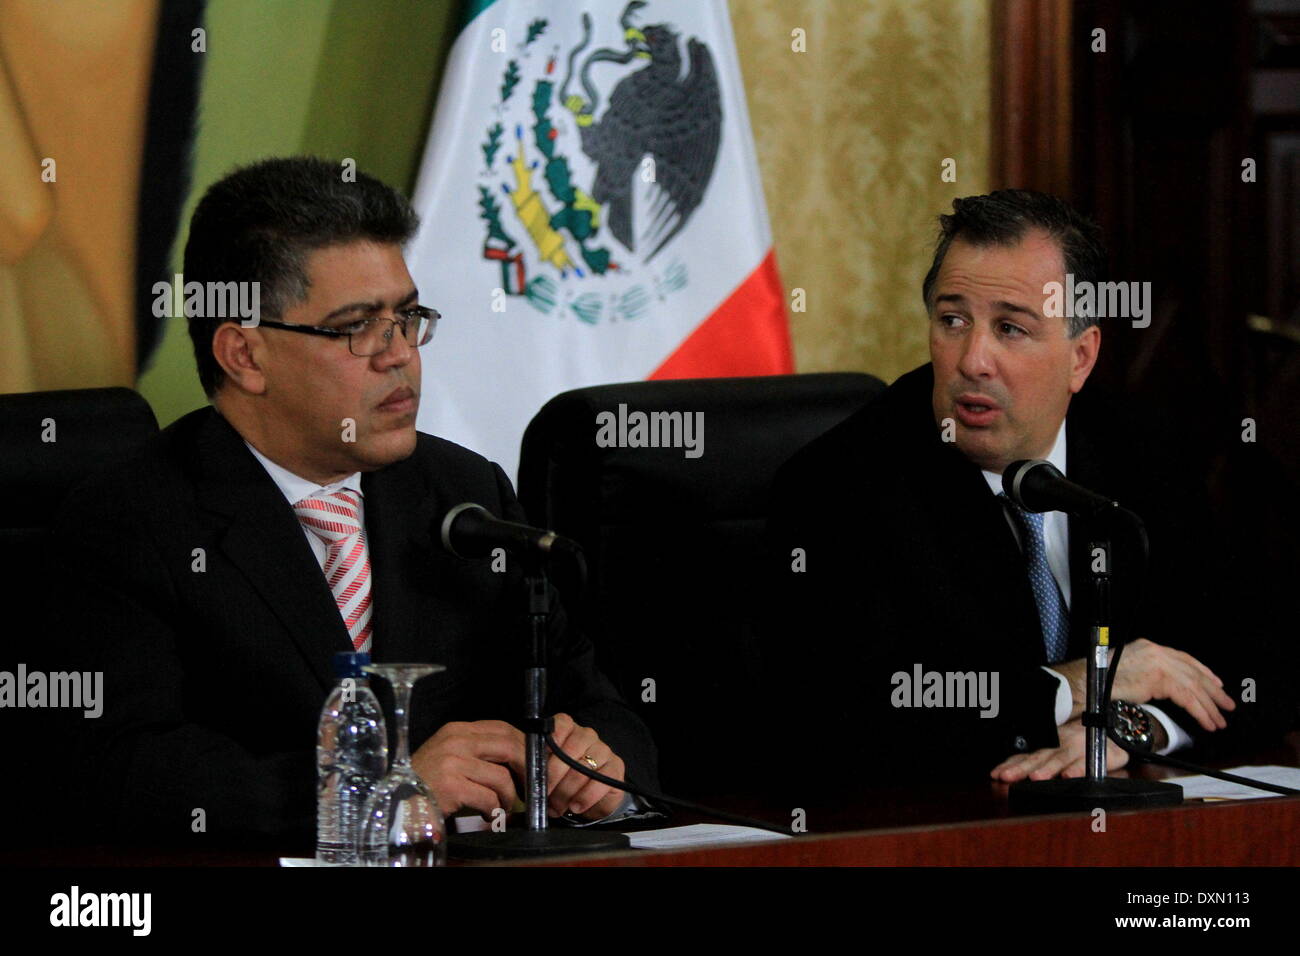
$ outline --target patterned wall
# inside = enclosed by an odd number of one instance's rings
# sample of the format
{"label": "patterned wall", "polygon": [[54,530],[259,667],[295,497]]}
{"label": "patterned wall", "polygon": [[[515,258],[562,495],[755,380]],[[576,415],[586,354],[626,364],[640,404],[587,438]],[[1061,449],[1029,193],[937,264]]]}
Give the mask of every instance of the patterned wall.
{"label": "patterned wall", "polygon": [[[918,289],[929,258],[934,218],[954,197],[987,189],[990,0],[729,0],[780,267],[786,287],[805,290],[807,311],[791,313],[798,370],[862,369],[890,380],[926,359],[926,332]],[[269,7],[254,0],[209,0],[207,26],[217,42],[208,56],[196,189],[233,163],[276,152],[345,152],[366,143],[370,166],[397,183],[416,163],[433,86],[441,68],[443,38],[457,5],[451,0],[335,0],[329,5],[304,0]],[[130,381],[130,342],[62,350],[74,371],[29,379],[23,345],[4,337],[16,327],[15,243],[0,241],[0,390]],[[347,44],[392,44],[391,31],[361,30],[358,12],[380,7],[384,16],[409,19],[404,52],[430,69],[404,86],[390,80],[375,93],[340,72],[339,63],[364,65],[372,59]],[[139,384],[165,424],[203,401],[194,378],[188,343],[177,325]],[[45,12],[44,4],[0,2],[1,108],[30,30],[12,32],[21,12]],[[380,130],[358,104],[372,103],[372,94],[384,97],[384,116],[395,117]],[[942,158],[957,160],[957,183],[940,181]],[[76,187],[75,169],[60,162],[60,190]],[[105,327],[94,322],[95,311],[76,310],[102,338]],[[804,30],[805,53],[792,51],[794,29]],[[259,83],[278,90],[272,99],[253,95]],[[317,68],[325,53],[339,53],[328,70]],[[135,143],[131,136],[98,137],[99,142]],[[70,6],[75,12],[101,8],[92,0]],[[0,135],[0,156],[19,139]],[[18,114],[0,108],[0,126]],[[108,372],[91,365],[112,358]],[[5,193],[0,196],[0,222],[5,220]],[[99,193],[131,195],[128,187]],[[85,131],[84,123],[54,127]],[[140,0],[122,11],[153,4]],[[83,69],[68,76],[84,81]]]}
{"label": "patterned wall", "polygon": [[[949,210],[952,197],[987,191],[989,171],[989,96],[990,0],[731,0],[730,7],[779,263],[787,290],[805,289],[807,311],[790,314],[798,371],[864,370],[888,380],[928,360],[926,327],[919,289],[932,252],[936,215]],[[956,182],[941,181],[943,159],[956,159]],[[805,53],[793,51],[795,29],[804,30]]]}

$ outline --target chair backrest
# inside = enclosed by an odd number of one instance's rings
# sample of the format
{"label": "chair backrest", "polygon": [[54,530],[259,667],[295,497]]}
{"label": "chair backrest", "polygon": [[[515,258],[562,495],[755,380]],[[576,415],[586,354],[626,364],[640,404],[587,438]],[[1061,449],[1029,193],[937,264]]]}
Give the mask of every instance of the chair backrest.
{"label": "chair backrest", "polygon": [[520,497],[531,521],[576,539],[585,549],[589,571],[588,586],[579,600],[566,591],[566,608],[595,644],[600,665],[650,727],[659,746],[661,779],[666,791],[699,796],[736,789],[764,775],[751,748],[765,732],[758,719],[768,711],[758,686],[762,672],[754,626],[767,614],[761,587],[761,556],[770,489],[776,471],[796,451],[874,398],[885,385],[869,374],[823,373],[774,377],[654,381],[592,387],[564,393],[550,400],[529,425],[523,440],[519,480]]}
{"label": "chair backrest", "polygon": [[159,431],[149,404],[134,391],[122,387],[0,395],[0,576],[10,594],[23,596],[11,606],[22,621],[10,617],[11,633],[39,629],[50,602],[65,599],[74,582],[56,580],[60,557],[49,553],[50,531],[65,495],[89,474],[126,457]]}
{"label": "chair backrest", "polygon": [[[63,574],[67,556],[53,553],[51,529],[66,493],[91,473],[126,457],[159,431],[152,410],[141,396],[125,387],[0,395],[0,579],[5,583],[5,627],[0,643],[0,670],[15,674],[21,664],[33,672],[63,671],[70,663],[62,655],[62,635],[53,625],[56,610],[80,599],[81,582]],[[56,773],[79,772],[59,764],[62,753],[59,741],[81,717],[75,710],[21,708],[8,713],[6,727],[10,763],[35,781]],[[10,793],[11,807],[0,794],[0,835],[6,846],[48,846],[68,837],[58,831],[69,809],[63,787],[56,787],[34,805]]]}
{"label": "chair backrest", "polygon": [[150,405],[135,391],[119,387],[0,395],[0,530],[8,534],[49,527],[65,494],[92,472],[127,457],[159,430]]}

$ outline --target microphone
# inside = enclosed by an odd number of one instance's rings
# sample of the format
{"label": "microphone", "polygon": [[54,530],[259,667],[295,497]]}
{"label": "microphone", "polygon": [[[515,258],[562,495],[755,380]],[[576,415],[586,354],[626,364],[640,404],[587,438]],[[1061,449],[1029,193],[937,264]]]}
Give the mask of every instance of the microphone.
{"label": "microphone", "polygon": [[1013,461],[1004,471],[1002,478],[1003,490],[1010,499],[1026,511],[1037,513],[1056,510],[1083,517],[1094,517],[1108,511],[1121,510],[1118,503],[1070,481],[1046,459]]}
{"label": "microphone", "polygon": [[490,556],[494,549],[501,548],[508,553],[522,555],[539,552],[543,554],[559,553],[578,554],[581,550],[577,543],[554,532],[496,518],[481,505],[465,502],[452,508],[441,522],[440,537],[443,546],[451,553],[462,558],[480,558]]}

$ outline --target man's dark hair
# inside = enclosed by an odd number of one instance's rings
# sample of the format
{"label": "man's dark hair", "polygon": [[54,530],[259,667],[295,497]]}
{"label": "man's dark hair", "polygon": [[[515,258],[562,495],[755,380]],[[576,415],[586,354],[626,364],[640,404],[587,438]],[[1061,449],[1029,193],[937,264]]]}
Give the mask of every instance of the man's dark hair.
{"label": "man's dark hair", "polygon": [[[192,215],[184,256],[184,282],[259,282],[259,313],[277,319],[289,305],[303,301],[308,295],[307,257],[314,251],[329,246],[362,240],[403,245],[415,233],[419,220],[406,199],[394,189],[366,174],[348,168],[342,163],[310,157],[268,159],[236,170],[209,187]],[[212,336],[226,318],[193,316],[187,319],[202,388],[211,398],[225,376],[212,353]]]}
{"label": "man's dark hair", "polygon": [[[949,247],[956,237],[977,247],[1015,245],[1034,229],[1044,230],[1060,246],[1066,273],[1074,275],[1075,283],[1101,281],[1106,265],[1106,253],[1100,229],[1094,222],[1057,197],[1028,190],[1011,189],[953,200],[953,213],[938,216],[940,231],[932,264],[923,282],[923,298],[929,309],[934,285]],[[1076,315],[1068,320],[1070,338],[1075,337],[1097,322],[1096,318]]]}

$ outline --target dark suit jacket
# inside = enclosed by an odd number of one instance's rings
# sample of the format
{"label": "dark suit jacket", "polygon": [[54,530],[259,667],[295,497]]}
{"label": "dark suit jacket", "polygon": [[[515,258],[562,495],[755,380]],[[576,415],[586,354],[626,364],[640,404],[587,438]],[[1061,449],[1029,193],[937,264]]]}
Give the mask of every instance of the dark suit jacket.
{"label": "dark suit jacket", "polygon": [[[98,818],[135,839],[192,842],[193,810],[204,809],[209,835],[290,838],[307,847],[314,831],[314,735],[321,706],[332,684],[331,657],[352,647],[330,591],[289,503],[231,426],[211,407],[173,423],[130,464],[100,476],[74,491],[59,520],[60,550],[79,584],[63,655],[66,666],[105,671],[104,712],[100,719],[76,721],[78,776]],[[475,501],[504,518],[523,520],[522,511],[501,468],[451,442],[421,434],[412,457],[362,477],[373,595],[373,658],[378,661],[430,661],[448,668],[417,685],[412,708],[412,752],[445,721],[521,720],[527,638],[519,570],[494,574],[488,560],[468,561],[449,556],[430,536],[430,523],[459,501]],[[593,728],[626,760],[629,778],[654,785],[655,750],[646,730],[595,667],[590,643],[565,628],[561,611],[551,623],[548,712],[564,711]]]}
{"label": "dark suit jacket", "polygon": [[[1014,752],[1058,745],[1053,710],[1058,681],[1040,668],[1046,661],[1039,619],[1016,536],[977,466],[940,438],[931,413],[932,369],[928,364],[903,376],[874,402],[799,452],[778,474],[769,529],[778,608],[767,657],[776,663],[768,685],[787,713],[809,715],[793,724],[786,744],[836,774],[873,778],[886,775],[983,776]],[[1195,496],[1177,474],[1167,475],[1159,448],[1129,433],[1131,413],[1117,414],[1084,390],[1072,402],[1067,421],[1067,469],[1071,480],[1115,499],[1143,516],[1151,542],[1150,573],[1142,577],[1137,543],[1125,532],[1110,535],[1114,586],[1113,622],[1116,639],[1146,638],[1187,650],[1218,669],[1233,693],[1236,672],[1212,641],[1217,608],[1208,541],[1198,541]],[[978,708],[895,708],[891,676],[920,664],[925,672],[998,672],[1000,701],[997,717],[981,718]],[[1094,612],[1088,544],[1094,536],[1073,517],[1070,522],[1071,630],[1069,659],[1085,656]],[[1194,731],[1195,723],[1170,702],[1159,702],[1182,727]],[[806,571],[791,570],[795,547],[806,552]]]}

